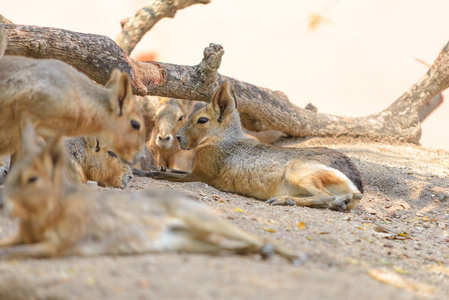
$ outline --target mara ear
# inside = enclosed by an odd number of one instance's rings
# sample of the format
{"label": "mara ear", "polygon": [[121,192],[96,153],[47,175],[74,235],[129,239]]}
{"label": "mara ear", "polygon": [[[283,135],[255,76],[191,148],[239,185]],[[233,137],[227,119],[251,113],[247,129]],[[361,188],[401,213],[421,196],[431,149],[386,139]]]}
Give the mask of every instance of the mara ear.
{"label": "mara ear", "polygon": [[106,87],[111,89],[112,93],[110,98],[110,102],[111,108],[118,116],[122,116],[123,112],[127,112],[131,110],[133,105],[132,96],[132,88],[130,79],[127,73],[123,73],[118,70],[114,70],[109,81],[107,82]]}
{"label": "mara ear", "polygon": [[97,152],[101,151],[100,150],[100,143],[97,137],[91,136],[85,136],[84,139],[85,142],[87,147],[91,148],[89,149],[93,149]]}
{"label": "mara ear", "polygon": [[32,123],[28,117],[24,116],[21,120],[20,125],[20,131],[22,136],[21,139],[22,144],[21,153],[20,155],[22,156],[38,152],[40,148],[37,135],[33,126]]}
{"label": "mara ear", "polygon": [[211,103],[214,110],[218,115],[218,122],[222,122],[225,119],[236,109],[237,105],[235,98],[235,94],[232,86],[232,91],[230,91],[230,85],[228,81],[224,81],[212,98]]}
{"label": "mara ear", "polygon": [[41,159],[45,168],[51,176],[53,178],[59,178],[62,174],[65,168],[67,168],[68,159],[65,147],[62,140],[62,132],[52,137],[47,143],[44,148],[40,156]]}
{"label": "mara ear", "polygon": [[114,86],[115,86],[118,81],[120,77],[121,73],[118,69],[114,69],[111,74],[110,78],[106,84],[105,87],[110,88]]}
{"label": "mara ear", "polygon": [[177,104],[184,115],[190,115],[193,109],[195,102],[196,101],[186,100],[179,100],[178,99]]}

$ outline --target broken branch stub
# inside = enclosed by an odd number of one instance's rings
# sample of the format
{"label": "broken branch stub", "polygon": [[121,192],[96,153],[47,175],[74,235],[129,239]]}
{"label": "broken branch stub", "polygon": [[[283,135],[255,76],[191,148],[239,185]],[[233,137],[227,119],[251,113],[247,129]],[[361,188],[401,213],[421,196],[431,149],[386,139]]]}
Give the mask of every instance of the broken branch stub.
{"label": "broken branch stub", "polygon": [[209,101],[221,81],[218,77],[218,71],[224,51],[223,46],[211,43],[203,52],[204,55],[202,60],[197,66],[184,66],[150,61],[148,62],[142,62],[129,59],[132,66],[135,71],[135,76],[133,82],[136,88],[136,93],[140,95],[154,95],[182,99],[204,101]]}

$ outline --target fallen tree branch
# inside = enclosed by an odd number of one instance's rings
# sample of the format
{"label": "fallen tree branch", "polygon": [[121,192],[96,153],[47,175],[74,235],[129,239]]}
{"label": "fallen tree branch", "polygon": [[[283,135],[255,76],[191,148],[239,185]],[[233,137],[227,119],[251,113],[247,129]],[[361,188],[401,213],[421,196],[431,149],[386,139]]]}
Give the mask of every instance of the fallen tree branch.
{"label": "fallen tree branch", "polygon": [[0,13],[0,24],[13,24],[13,22],[6,18],[2,15]]}
{"label": "fallen tree branch", "polygon": [[[434,111],[444,102],[444,96],[442,92],[440,92],[440,93],[433,97],[429,102],[424,105],[422,109],[418,112],[419,120],[421,123]],[[418,58],[414,59],[419,62],[425,66],[429,69],[431,68],[431,65],[430,65],[426,62]]]}
{"label": "fallen tree branch", "polygon": [[166,17],[173,18],[178,10],[182,9],[195,4],[208,4],[212,0],[155,0],[150,4],[145,6],[136,12],[136,13],[133,17],[125,19],[121,21],[122,30],[116,38],[116,43],[129,55],[142,38],[157,22]]}
{"label": "fallen tree branch", "polygon": [[424,106],[418,113],[419,120],[421,123],[434,111],[444,102],[444,96],[441,91],[440,93],[435,96],[426,104]]}
{"label": "fallen tree branch", "polygon": [[101,84],[105,84],[108,80],[114,68],[127,72],[131,75],[133,71],[122,49],[115,44],[109,37],[97,35],[74,32],[56,28],[52,28],[11,24],[4,25],[8,36],[8,43],[6,51],[6,55],[17,55],[35,58],[43,58],[48,59],[52,58],[61,60],[71,65],[88,76],[95,81]]}
{"label": "fallen tree branch", "polygon": [[278,130],[289,136],[307,137],[316,136],[338,136],[365,137],[371,140],[389,142],[401,141],[418,143],[421,135],[421,128],[418,113],[428,104],[431,99],[449,86],[449,43],[443,49],[427,73],[388,108],[378,113],[359,118],[350,118],[318,113],[298,107],[290,102],[285,94],[260,87],[218,74],[218,70],[224,50],[220,45],[211,44],[204,52],[203,62],[195,66],[185,66],[156,62],[139,62],[129,58],[123,50],[107,37],[96,35],[78,33],[60,29],[17,25],[5,25],[10,41],[5,53],[11,55],[21,55],[42,58],[53,58],[62,60],[70,64],[100,84],[105,84],[113,69],[116,68],[129,73],[132,79],[134,93],[138,95],[153,95],[192,100],[209,101],[219,84],[226,80],[233,80],[239,103],[238,107],[244,127],[251,131]]}

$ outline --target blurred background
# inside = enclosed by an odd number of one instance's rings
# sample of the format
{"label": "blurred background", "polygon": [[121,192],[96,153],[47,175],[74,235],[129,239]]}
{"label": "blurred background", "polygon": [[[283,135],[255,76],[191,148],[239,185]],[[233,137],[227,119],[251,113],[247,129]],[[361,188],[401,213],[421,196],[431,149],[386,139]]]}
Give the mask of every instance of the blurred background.
{"label": "blurred background", "polygon": [[[363,116],[382,110],[391,104],[427,71],[427,67],[414,59],[419,58],[431,64],[442,48],[449,40],[449,2],[444,0],[427,1],[413,0],[300,0],[265,1],[261,0],[212,0],[208,5],[195,5],[179,11],[173,19],[166,18],[160,21],[144,38],[133,52],[132,57],[150,57],[156,60],[178,64],[195,65],[201,61],[203,49],[211,42],[223,45],[226,52],[219,72],[224,75],[286,93],[291,101],[302,108],[311,101],[321,112],[352,117]],[[137,10],[152,1],[136,0],[43,0],[37,1],[25,0],[3,4],[1,13],[15,23],[63,28],[69,30],[106,35],[114,39],[120,31],[120,20],[134,15]],[[449,103],[443,103],[424,123],[421,144],[429,147],[449,149]]]}

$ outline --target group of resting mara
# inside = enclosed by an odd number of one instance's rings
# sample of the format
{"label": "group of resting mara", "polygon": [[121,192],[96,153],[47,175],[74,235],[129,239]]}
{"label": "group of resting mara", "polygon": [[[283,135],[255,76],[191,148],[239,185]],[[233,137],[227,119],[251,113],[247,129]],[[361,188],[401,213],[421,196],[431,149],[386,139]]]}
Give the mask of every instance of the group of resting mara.
{"label": "group of resting mara", "polygon": [[4,163],[4,185],[0,192],[0,205],[3,215],[20,220],[17,234],[0,241],[0,259],[53,257],[71,255],[83,256],[133,254],[164,251],[257,253],[265,257],[278,254],[293,262],[298,261],[298,256],[285,249],[276,241],[257,237],[214,215],[201,203],[180,194],[159,190],[134,193],[95,191],[83,183],[96,180],[98,185],[125,188],[134,175],[179,182],[198,181],[206,183],[220,190],[260,199],[268,205],[304,206],[342,211],[353,209],[362,198],[363,186],[360,173],[351,160],[344,154],[328,148],[285,148],[263,143],[243,133],[237,108],[239,95],[234,92],[232,82],[223,82],[207,105],[195,104],[172,99],[161,100],[156,103],[133,97],[129,76],[116,70],[112,73],[109,81],[104,87],[94,83],[87,77],[62,61],[3,55],[8,44],[5,30],[0,29],[0,156],[10,155],[10,163]]}

